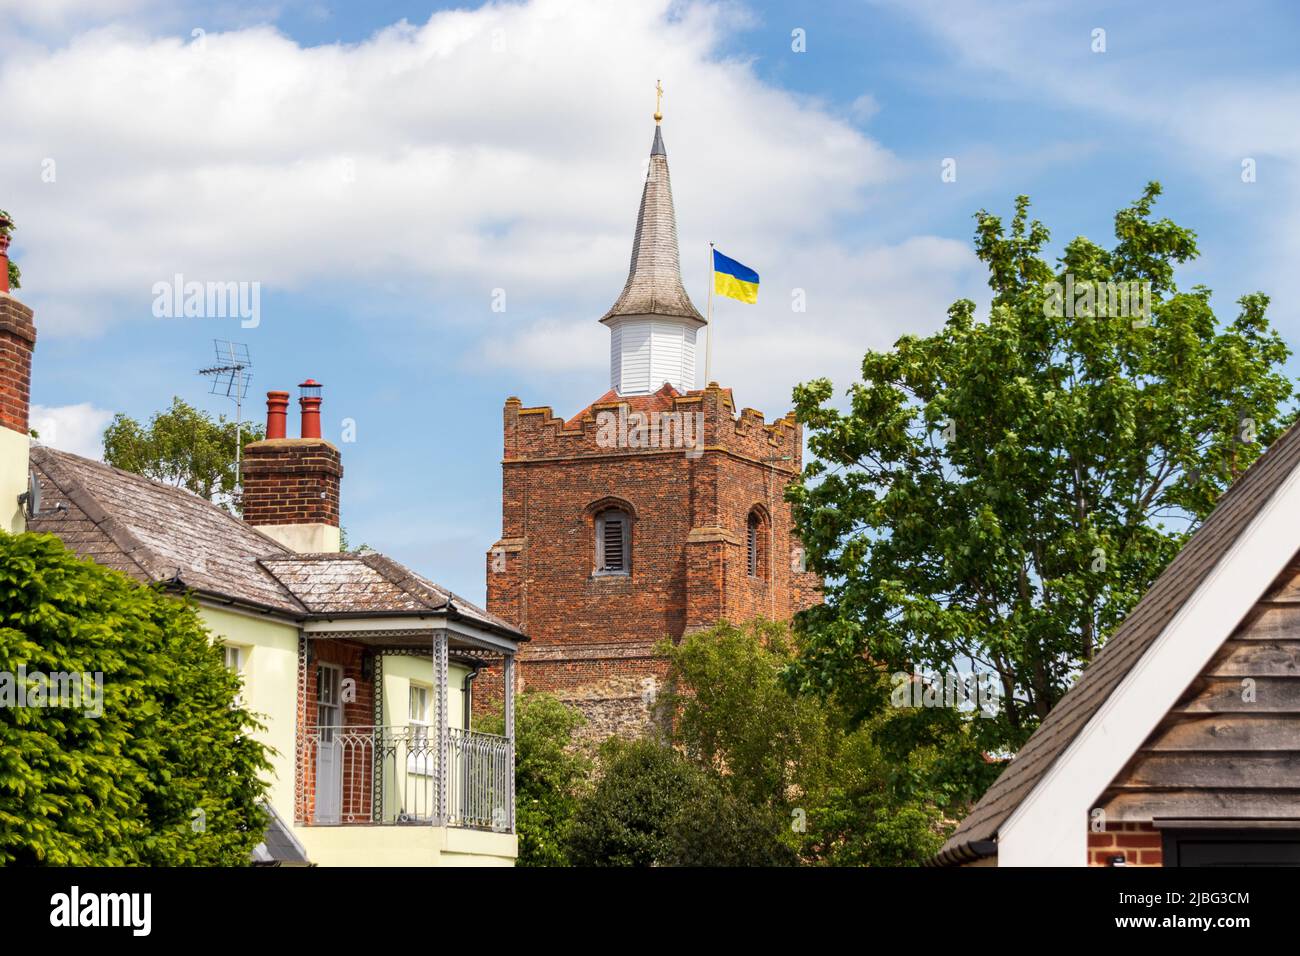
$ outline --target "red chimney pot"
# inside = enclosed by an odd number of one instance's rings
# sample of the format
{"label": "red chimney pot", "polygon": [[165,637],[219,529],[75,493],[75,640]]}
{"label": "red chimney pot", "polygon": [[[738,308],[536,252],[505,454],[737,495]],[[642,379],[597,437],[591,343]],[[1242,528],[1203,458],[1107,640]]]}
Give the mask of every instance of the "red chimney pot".
{"label": "red chimney pot", "polygon": [[267,416],[266,439],[282,439],[286,437],[286,428],[287,408],[289,400],[289,391],[267,391]]}
{"label": "red chimney pot", "polygon": [[301,429],[301,438],[321,438],[320,424],[321,384],[309,378],[300,385]]}

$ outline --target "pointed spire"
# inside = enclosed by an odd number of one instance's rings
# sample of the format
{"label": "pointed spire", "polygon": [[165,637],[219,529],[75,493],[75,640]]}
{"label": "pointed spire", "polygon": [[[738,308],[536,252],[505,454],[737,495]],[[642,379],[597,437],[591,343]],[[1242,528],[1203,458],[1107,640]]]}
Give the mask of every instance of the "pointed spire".
{"label": "pointed spire", "polygon": [[618,316],[641,315],[657,315],[687,318],[704,325],[705,320],[691,302],[682,283],[675,215],[665,147],[658,121],[663,115],[657,109],[655,133],[636,226],[628,278],[620,297],[600,321],[606,322]]}

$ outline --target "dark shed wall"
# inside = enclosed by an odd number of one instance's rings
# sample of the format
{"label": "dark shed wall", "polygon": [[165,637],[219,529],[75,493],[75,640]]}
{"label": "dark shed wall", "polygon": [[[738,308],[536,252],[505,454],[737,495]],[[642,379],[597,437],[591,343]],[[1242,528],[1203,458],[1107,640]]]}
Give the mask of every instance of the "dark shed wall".
{"label": "dark shed wall", "polygon": [[1100,803],[1108,823],[1139,823],[1162,819],[1207,820],[1300,819],[1300,563],[1296,559],[1205,668],[1105,793]]}

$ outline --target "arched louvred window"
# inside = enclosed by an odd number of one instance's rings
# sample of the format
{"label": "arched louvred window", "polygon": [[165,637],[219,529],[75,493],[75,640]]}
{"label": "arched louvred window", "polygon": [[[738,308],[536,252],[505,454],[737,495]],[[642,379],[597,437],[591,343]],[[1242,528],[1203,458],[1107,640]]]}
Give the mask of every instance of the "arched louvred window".
{"label": "arched louvred window", "polygon": [[746,548],[747,572],[749,576],[762,579],[766,577],[768,544],[767,539],[767,525],[764,514],[759,508],[754,508],[748,515],[746,525]]}
{"label": "arched louvred window", "polygon": [[630,574],[631,540],[631,524],[626,513],[618,509],[607,509],[595,514],[596,552],[596,573],[607,574]]}

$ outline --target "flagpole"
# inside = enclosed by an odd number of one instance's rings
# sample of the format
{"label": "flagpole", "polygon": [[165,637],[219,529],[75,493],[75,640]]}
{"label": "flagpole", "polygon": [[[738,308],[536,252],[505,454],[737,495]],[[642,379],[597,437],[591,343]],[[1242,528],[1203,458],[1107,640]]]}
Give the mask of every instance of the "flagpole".
{"label": "flagpole", "polygon": [[712,307],[714,284],[714,242],[709,242],[708,298],[706,335],[706,354],[704,387],[707,388],[711,381],[711,351],[713,322]]}

